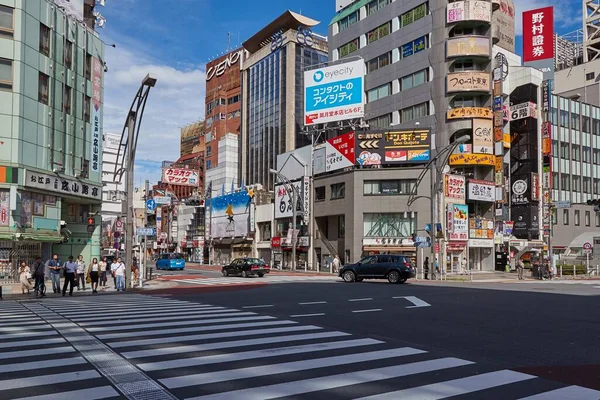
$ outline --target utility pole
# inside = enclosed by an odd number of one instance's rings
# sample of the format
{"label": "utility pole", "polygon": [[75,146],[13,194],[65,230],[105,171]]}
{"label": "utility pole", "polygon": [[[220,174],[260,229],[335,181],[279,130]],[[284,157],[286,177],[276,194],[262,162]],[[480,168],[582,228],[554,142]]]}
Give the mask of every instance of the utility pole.
{"label": "utility pole", "polygon": [[437,255],[435,249],[437,222],[437,195],[438,197],[436,180],[437,180],[436,174],[437,170],[437,150],[435,140],[435,133],[433,133],[431,140],[431,158],[434,162],[431,162],[429,167],[430,171],[430,185],[431,191],[430,198],[431,196],[430,207],[430,218],[431,224],[430,228],[431,246],[431,259],[429,263],[429,267],[432,279],[435,280],[435,268],[434,266]]}
{"label": "utility pole", "polygon": [[292,244],[292,261],[291,268],[293,272],[296,268],[296,246],[297,236],[296,232],[297,210],[297,199],[298,195],[295,188],[294,184],[290,182],[290,186],[293,193],[292,196]]}
{"label": "utility pole", "polygon": [[[126,216],[125,249],[125,265],[126,269],[133,263],[133,245],[134,223],[133,197],[134,183],[134,162],[133,162],[135,154],[133,152],[135,149],[133,145],[134,141],[134,131],[136,116],[136,112],[132,110],[128,116],[127,130],[128,130],[127,162],[126,173],[126,199],[124,215]],[[126,289],[130,289],[132,287],[133,277],[129,276],[125,283]]]}

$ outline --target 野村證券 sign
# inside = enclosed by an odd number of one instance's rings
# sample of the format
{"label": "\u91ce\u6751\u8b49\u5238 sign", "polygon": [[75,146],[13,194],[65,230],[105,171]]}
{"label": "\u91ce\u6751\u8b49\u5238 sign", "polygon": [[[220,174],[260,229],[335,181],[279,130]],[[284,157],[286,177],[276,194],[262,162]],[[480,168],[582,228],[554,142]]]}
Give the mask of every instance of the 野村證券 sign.
{"label": "\u91ce\u6751\u8b49\u5238 sign", "polygon": [[554,55],[554,31],[553,6],[526,11],[522,13],[523,35],[523,62],[529,62],[547,59],[553,59]]}
{"label": "\u91ce\u6751\u8b49\u5238 sign", "polygon": [[311,125],[364,117],[364,83],[365,65],[363,59],[304,72],[304,84],[305,100],[304,105],[305,125]]}

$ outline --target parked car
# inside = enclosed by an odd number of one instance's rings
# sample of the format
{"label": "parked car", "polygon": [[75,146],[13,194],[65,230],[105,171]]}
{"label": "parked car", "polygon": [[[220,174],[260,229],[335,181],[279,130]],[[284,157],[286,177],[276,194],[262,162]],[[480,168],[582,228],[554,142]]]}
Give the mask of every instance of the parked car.
{"label": "parked car", "polygon": [[185,261],[181,253],[162,253],[158,258],[156,262],[156,268],[159,270],[172,270],[170,269],[179,270],[185,270]]}
{"label": "parked car", "polygon": [[239,258],[233,260],[229,265],[223,266],[222,271],[223,276],[237,275],[241,275],[243,277],[249,277],[255,275],[262,277],[266,274],[270,272],[270,267],[262,260],[255,258]]}
{"label": "parked car", "polygon": [[403,255],[374,255],[365,257],[355,264],[349,264],[340,269],[339,275],[346,282],[359,282],[365,279],[387,279],[391,283],[403,283],[416,276],[416,271],[409,258]]}

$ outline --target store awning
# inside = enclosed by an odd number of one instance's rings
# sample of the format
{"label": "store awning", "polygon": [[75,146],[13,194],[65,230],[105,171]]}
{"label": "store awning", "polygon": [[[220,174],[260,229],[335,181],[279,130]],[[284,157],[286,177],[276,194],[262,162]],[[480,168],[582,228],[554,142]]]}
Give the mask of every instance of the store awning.
{"label": "store awning", "polygon": [[412,252],[416,251],[416,247],[412,246],[363,246],[363,250],[366,251],[377,251],[398,252]]}
{"label": "store awning", "polygon": [[46,234],[38,233],[25,233],[21,236],[23,240],[28,240],[44,242],[58,243],[62,241],[63,237],[59,235]]}

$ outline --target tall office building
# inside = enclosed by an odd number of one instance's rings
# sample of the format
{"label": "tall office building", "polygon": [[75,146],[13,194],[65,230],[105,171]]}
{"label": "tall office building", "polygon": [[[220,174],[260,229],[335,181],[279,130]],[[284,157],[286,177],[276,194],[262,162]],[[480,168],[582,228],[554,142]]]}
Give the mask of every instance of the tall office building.
{"label": "tall office building", "polygon": [[319,22],[290,11],[286,11],[242,44],[248,56],[242,61],[242,133],[241,170],[247,184],[262,184],[268,190],[272,190],[274,185],[273,178],[270,169],[275,168],[278,155],[310,143],[310,138],[302,134],[304,119],[303,71],[312,67],[326,62],[328,58],[328,48],[326,39],[310,31]]}

